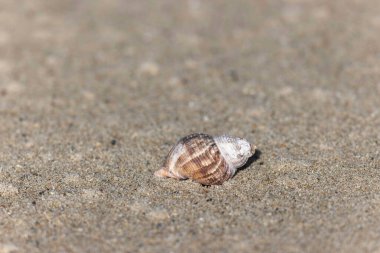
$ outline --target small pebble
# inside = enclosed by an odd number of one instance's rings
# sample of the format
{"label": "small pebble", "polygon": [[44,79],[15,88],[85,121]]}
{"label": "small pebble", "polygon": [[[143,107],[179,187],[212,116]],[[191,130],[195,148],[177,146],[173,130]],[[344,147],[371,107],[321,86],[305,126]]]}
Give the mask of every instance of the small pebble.
{"label": "small pebble", "polygon": [[239,76],[236,70],[230,70],[230,76],[232,80],[232,81],[237,82],[239,81]]}
{"label": "small pebble", "polygon": [[142,74],[150,75],[151,76],[155,76],[159,74],[159,67],[157,63],[148,61],[149,62],[145,62],[140,65],[139,72]]}
{"label": "small pebble", "polygon": [[19,248],[15,245],[10,243],[0,243],[0,253],[13,253],[18,252]]}
{"label": "small pebble", "polygon": [[0,196],[3,197],[7,197],[12,196],[18,194],[18,189],[14,186],[13,185],[0,183]]}

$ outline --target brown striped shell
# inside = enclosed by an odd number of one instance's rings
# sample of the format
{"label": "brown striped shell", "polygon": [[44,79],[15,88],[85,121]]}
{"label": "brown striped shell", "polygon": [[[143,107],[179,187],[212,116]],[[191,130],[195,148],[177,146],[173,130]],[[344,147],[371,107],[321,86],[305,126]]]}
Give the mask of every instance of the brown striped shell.
{"label": "brown striped shell", "polygon": [[239,138],[235,138],[224,135],[223,136],[215,137],[205,134],[192,134],[181,139],[170,151],[164,162],[164,166],[154,174],[159,177],[168,177],[178,179],[190,179],[204,185],[214,185],[221,184],[225,181],[233,177],[237,169],[245,164],[249,157],[253,155],[255,151],[255,147],[250,145],[246,140]]}

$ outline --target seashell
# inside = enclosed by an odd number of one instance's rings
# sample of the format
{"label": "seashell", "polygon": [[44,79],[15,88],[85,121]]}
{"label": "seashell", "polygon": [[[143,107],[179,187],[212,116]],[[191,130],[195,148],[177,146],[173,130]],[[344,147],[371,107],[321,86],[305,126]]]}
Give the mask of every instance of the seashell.
{"label": "seashell", "polygon": [[180,179],[178,180],[190,179],[203,185],[218,185],[233,177],[237,169],[245,164],[249,158],[254,154],[256,147],[251,145],[246,139],[232,137],[225,135],[214,137],[207,134],[196,133],[185,137],[179,140],[177,144],[171,149],[165,160],[164,165],[161,169],[155,172],[155,176],[159,177]]}

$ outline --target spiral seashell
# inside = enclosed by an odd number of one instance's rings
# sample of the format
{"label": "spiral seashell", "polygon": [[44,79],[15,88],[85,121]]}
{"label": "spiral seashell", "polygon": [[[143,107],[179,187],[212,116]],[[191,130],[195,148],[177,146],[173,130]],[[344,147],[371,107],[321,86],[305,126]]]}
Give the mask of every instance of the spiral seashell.
{"label": "spiral seashell", "polygon": [[177,144],[171,149],[165,160],[164,165],[161,169],[155,172],[155,176],[173,178],[181,180],[190,179],[203,185],[218,185],[233,177],[237,169],[245,164],[249,158],[254,154],[256,147],[251,145],[247,140],[240,138],[236,138],[225,135],[214,137],[206,134],[196,133],[185,137],[179,140]]}

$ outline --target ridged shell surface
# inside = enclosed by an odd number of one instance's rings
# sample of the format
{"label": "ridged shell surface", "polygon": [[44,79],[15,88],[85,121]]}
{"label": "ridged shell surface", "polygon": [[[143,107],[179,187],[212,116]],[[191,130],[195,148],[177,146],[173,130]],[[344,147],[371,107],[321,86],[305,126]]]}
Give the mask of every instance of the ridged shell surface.
{"label": "ridged shell surface", "polygon": [[[221,184],[232,177],[236,170],[236,164],[230,162],[234,154],[226,154],[226,152],[236,153],[232,144],[236,144],[233,138],[225,136],[214,138],[213,136],[205,134],[193,134],[180,139],[179,141],[170,151],[164,163],[163,168],[157,171],[154,175],[161,177],[170,177],[178,179],[191,179],[203,185],[214,185]],[[247,141],[248,146],[251,147]],[[244,164],[248,158],[245,159]]]}

